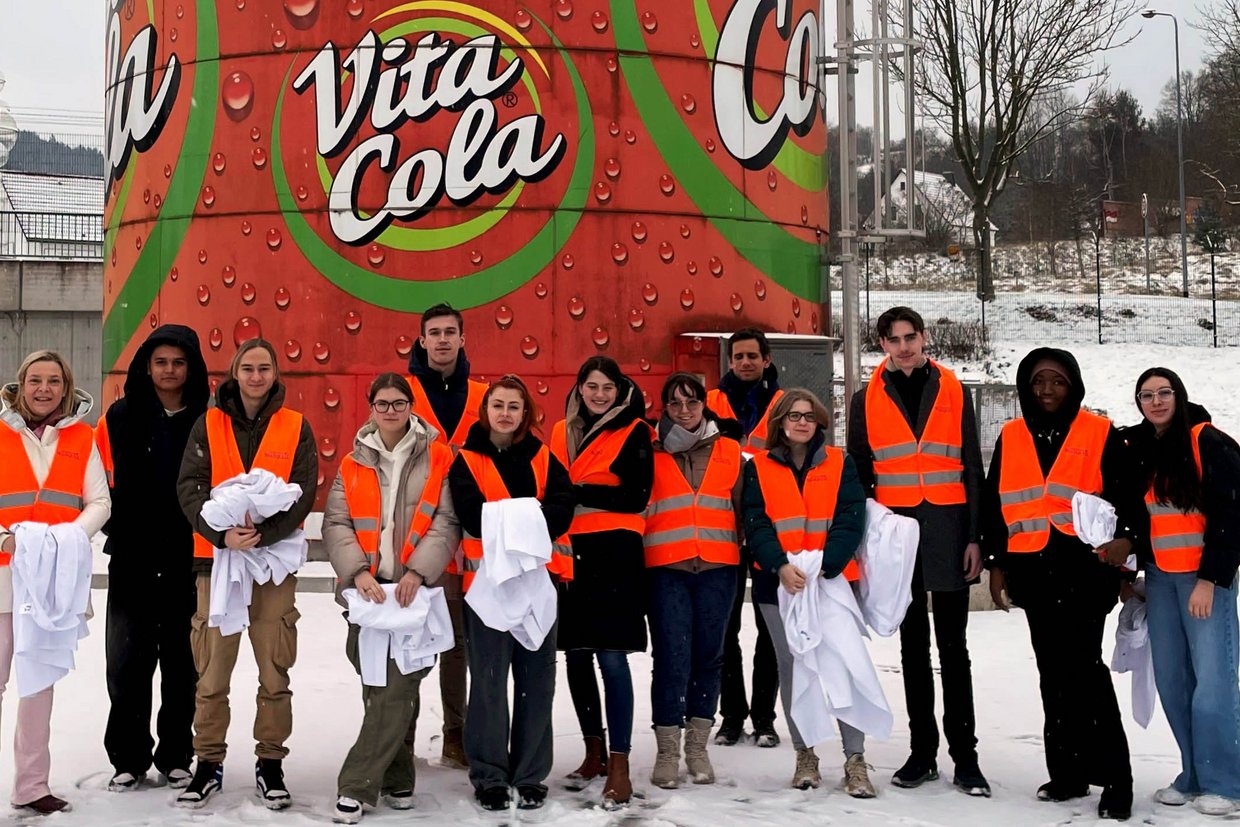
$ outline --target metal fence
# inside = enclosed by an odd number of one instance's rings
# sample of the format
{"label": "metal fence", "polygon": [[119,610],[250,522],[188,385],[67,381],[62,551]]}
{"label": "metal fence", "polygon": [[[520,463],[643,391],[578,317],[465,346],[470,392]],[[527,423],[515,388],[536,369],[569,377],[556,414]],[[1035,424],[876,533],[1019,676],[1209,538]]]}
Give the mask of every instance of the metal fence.
{"label": "metal fence", "polygon": [[0,258],[72,260],[102,260],[104,236],[101,213],[66,213],[2,211],[0,215]]}
{"label": "metal fence", "polygon": [[103,148],[103,136],[101,132],[90,132],[73,134],[19,129],[16,141],[4,166],[8,171],[101,178],[105,175]]}

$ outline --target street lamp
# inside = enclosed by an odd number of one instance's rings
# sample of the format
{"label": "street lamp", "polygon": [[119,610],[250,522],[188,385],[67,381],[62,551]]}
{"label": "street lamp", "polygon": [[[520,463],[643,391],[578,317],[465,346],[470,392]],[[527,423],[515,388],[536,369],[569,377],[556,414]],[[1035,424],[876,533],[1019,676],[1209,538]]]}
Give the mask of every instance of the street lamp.
{"label": "street lamp", "polygon": [[1187,297],[1189,293],[1187,258],[1187,222],[1184,170],[1183,133],[1183,114],[1181,102],[1181,79],[1178,30],[1178,20],[1173,14],[1161,12],[1151,9],[1146,9],[1141,12],[1141,16],[1148,19],[1160,16],[1171,18],[1174,24],[1177,121],[1177,143],[1180,209],[1181,250],[1183,283],[1183,296]]}

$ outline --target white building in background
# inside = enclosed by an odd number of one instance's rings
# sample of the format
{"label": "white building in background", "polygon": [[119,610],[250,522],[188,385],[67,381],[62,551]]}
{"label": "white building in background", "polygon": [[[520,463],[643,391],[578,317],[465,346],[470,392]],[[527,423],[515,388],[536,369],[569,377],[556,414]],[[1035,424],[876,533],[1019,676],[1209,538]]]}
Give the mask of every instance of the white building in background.
{"label": "white building in background", "polygon": [[0,257],[12,259],[55,260],[102,259],[103,239],[102,217],[104,204],[105,181],[100,177],[70,176],[0,170]]}
{"label": "white building in background", "polygon": [[[914,171],[913,181],[916,191],[913,201],[916,211],[912,225],[927,228],[929,237],[944,236],[947,245],[956,245],[963,249],[974,247],[972,224],[972,200],[954,181],[950,175],[921,171]],[[895,209],[897,225],[908,225],[909,181],[906,169],[901,169],[878,206],[879,211],[887,211],[889,203]],[[991,248],[996,244],[998,229],[993,223],[989,223]],[[867,220],[866,226],[871,229],[875,224],[873,213]]]}

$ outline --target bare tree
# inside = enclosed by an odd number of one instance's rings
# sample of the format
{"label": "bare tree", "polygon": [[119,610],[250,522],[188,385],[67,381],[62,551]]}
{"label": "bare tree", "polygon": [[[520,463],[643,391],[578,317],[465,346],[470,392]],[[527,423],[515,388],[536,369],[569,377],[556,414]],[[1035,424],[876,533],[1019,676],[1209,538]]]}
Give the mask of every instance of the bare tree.
{"label": "bare tree", "polygon": [[1208,156],[1188,161],[1213,189],[1219,201],[1232,206],[1240,206],[1240,136],[1240,111],[1235,104],[1240,98],[1240,0],[1217,0],[1212,5],[1199,9],[1202,19],[1200,26],[1210,50],[1210,57],[1198,76],[1202,106],[1209,121],[1214,140],[1210,142]]}
{"label": "bare tree", "polygon": [[[978,293],[985,298],[993,298],[989,222],[996,198],[1003,192],[1016,160],[1044,133],[1067,116],[1080,117],[1106,79],[1106,69],[1099,60],[1100,54],[1130,42],[1119,35],[1121,26],[1136,8],[1136,0],[917,0],[912,23],[913,36],[925,43],[925,51],[915,68],[915,84],[927,106],[927,112],[950,136],[964,172],[962,183],[973,200],[972,230],[979,252]],[[1078,98],[1060,97],[1061,107],[1036,107],[1050,94],[1076,87],[1084,81],[1088,86]]]}

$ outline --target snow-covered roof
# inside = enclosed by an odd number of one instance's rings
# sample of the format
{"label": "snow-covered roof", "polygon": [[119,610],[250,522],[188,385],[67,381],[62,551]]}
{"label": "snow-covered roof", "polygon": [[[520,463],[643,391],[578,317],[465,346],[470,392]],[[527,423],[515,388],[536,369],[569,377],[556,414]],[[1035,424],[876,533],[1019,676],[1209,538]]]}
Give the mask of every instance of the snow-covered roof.
{"label": "snow-covered roof", "polygon": [[[17,221],[28,240],[99,243],[103,241],[102,219],[105,188],[103,178],[68,176],[6,171],[0,173],[0,188],[3,188],[7,206],[17,214]],[[100,216],[98,221],[78,216]]]}
{"label": "snow-covered roof", "polygon": [[[964,191],[945,175],[921,170],[914,170],[913,179],[917,191],[916,200],[921,209],[931,209],[951,226],[971,224],[972,201]],[[907,169],[901,169],[884,198],[889,198],[899,211],[901,220],[907,204]],[[998,229],[991,221],[990,230],[995,233]]]}

